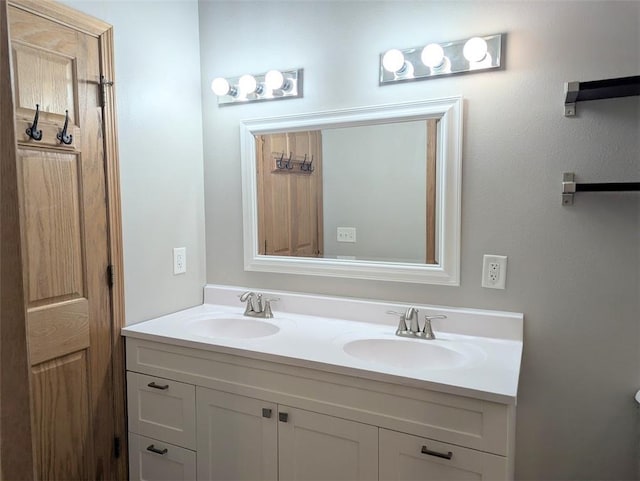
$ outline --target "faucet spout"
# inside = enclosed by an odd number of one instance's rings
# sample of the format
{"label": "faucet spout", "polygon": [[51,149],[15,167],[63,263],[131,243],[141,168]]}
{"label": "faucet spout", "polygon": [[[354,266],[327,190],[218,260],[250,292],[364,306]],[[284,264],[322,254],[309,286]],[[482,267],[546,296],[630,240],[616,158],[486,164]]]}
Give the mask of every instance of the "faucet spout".
{"label": "faucet spout", "polygon": [[409,331],[412,333],[419,333],[420,331],[418,320],[418,309],[412,307],[408,307],[405,314],[405,318],[409,323]]}

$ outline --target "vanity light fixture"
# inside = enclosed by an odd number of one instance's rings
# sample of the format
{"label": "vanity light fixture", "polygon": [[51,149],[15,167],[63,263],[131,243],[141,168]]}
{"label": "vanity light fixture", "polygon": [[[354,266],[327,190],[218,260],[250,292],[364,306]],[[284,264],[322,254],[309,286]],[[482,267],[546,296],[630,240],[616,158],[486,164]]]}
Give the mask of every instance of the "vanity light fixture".
{"label": "vanity light fixture", "polygon": [[404,49],[391,49],[380,55],[379,81],[380,85],[404,81],[421,80],[447,75],[488,70],[501,68],[503,33],[448,42],[433,43],[423,46]]}
{"label": "vanity light fixture", "polygon": [[302,97],[302,78],[303,69],[291,69],[289,70],[271,70],[263,74],[247,74],[237,77],[224,78],[220,77],[214,79],[211,84],[211,89],[218,98],[218,105],[237,104],[260,101]]}

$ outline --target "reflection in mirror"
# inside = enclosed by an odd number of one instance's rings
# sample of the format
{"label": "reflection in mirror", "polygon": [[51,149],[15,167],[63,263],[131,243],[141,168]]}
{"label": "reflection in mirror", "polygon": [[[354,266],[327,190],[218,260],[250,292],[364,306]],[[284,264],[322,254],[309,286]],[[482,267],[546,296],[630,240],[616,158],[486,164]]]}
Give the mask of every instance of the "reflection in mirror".
{"label": "reflection in mirror", "polygon": [[241,121],[241,152],[242,162],[245,270],[250,270],[454,285],[459,283],[460,184],[462,99],[458,97],[390,105],[306,114],[267,119]]}
{"label": "reflection in mirror", "polygon": [[436,141],[437,119],[357,126],[298,132],[283,132],[257,136],[257,197],[259,248],[260,254],[271,255],[436,264]]}

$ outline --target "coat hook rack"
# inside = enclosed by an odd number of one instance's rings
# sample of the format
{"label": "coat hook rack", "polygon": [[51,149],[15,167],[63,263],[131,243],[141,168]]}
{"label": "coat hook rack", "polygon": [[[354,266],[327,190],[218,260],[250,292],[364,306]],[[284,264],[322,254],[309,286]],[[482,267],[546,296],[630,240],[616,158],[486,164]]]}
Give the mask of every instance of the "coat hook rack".
{"label": "coat hook rack", "polygon": [[36,104],[36,111],[33,122],[26,130],[26,134],[32,139],[39,142],[42,138],[42,131],[37,129],[38,125],[39,115],[39,104]]}
{"label": "coat hook rack", "polygon": [[605,183],[575,183],[575,174],[572,172],[563,173],[563,182],[562,205],[573,205],[574,201],[574,196],[576,192],[617,192],[640,191],[640,182],[627,182]]}
{"label": "coat hook rack", "polygon": [[271,172],[282,172],[310,174],[315,171],[315,167],[313,165],[314,159],[312,154],[311,159],[307,162],[308,154],[304,154],[304,156],[296,155],[290,152],[288,158],[285,158],[285,152],[272,152],[272,155],[275,162],[275,168]]}

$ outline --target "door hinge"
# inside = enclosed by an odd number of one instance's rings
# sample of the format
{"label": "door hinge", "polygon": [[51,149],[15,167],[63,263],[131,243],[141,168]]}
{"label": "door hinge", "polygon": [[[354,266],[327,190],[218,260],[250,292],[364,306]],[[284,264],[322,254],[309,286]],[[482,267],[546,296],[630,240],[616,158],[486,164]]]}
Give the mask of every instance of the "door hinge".
{"label": "door hinge", "polygon": [[106,107],[106,87],[110,87],[113,86],[114,82],[112,81],[107,81],[103,75],[100,76],[100,81],[99,85],[100,85],[102,103],[102,107]]}
{"label": "door hinge", "polygon": [[115,437],[114,440],[114,456],[117,460],[120,456],[121,452],[121,441],[119,437]]}
{"label": "door hinge", "polygon": [[113,287],[115,274],[113,265],[108,265],[107,268],[107,281],[109,288]]}

